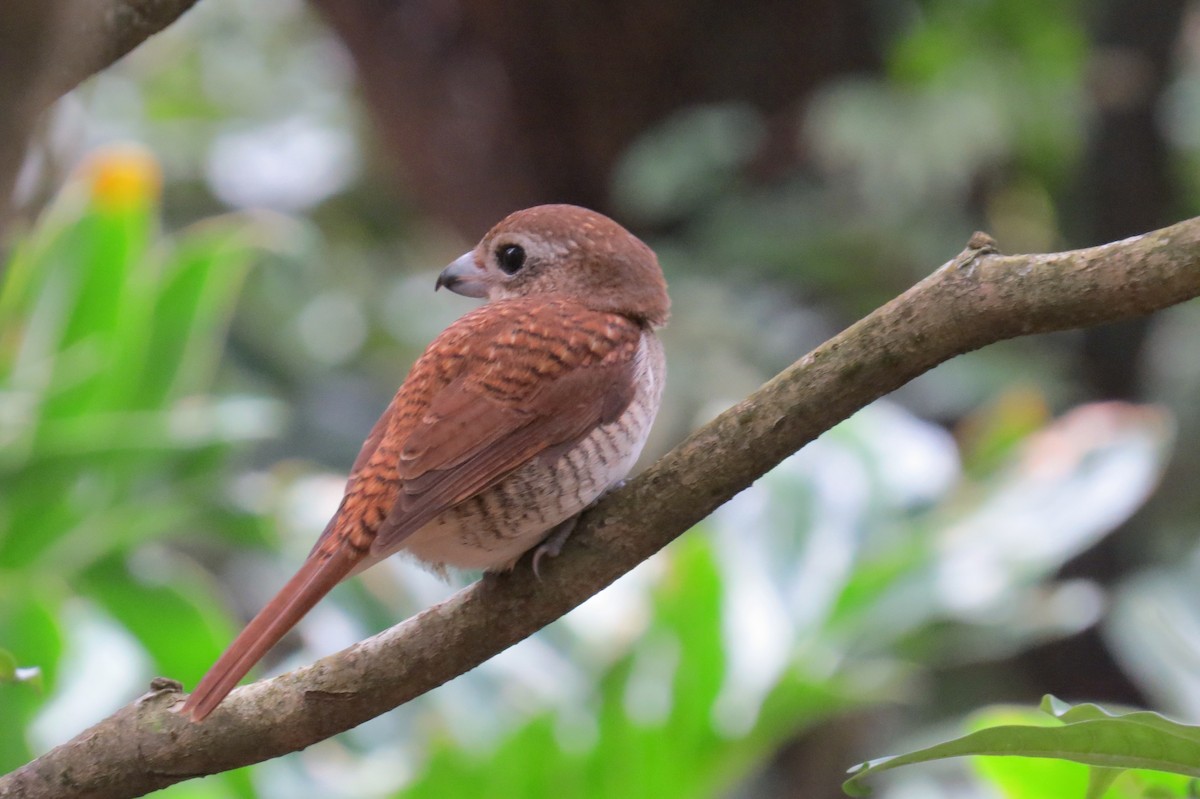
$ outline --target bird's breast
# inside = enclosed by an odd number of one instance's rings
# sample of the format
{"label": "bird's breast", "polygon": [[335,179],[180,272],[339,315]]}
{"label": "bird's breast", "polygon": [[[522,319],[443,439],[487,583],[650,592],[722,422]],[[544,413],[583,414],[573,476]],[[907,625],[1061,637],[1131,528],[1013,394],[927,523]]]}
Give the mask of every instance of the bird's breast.
{"label": "bird's breast", "polygon": [[633,400],[616,420],[598,426],[569,448],[536,457],[490,488],[453,507],[407,538],[402,549],[432,566],[497,571],[511,568],[521,555],[540,542],[551,528],[580,512],[628,474],[639,457],[660,404],[665,373],[665,362],[660,341],[651,331],[643,332],[635,363]]}

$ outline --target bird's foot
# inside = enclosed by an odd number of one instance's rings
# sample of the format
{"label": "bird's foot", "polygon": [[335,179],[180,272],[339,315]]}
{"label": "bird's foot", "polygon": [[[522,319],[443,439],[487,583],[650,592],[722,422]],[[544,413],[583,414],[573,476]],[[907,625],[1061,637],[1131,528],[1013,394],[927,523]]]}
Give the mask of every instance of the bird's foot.
{"label": "bird's foot", "polygon": [[[560,553],[563,546],[574,530],[582,513],[582,512],[554,526],[535,550],[532,559],[532,568],[535,575],[540,581],[541,577],[539,567],[542,557],[557,557]],[[627,483],[626,479],[621,479],[607,488],[595,501],[602,499],[609,494],[621,488]]]}
{"label": "bird's foot", "polygon": [[622,478],[609,486],[608,488],[603,491],[596,501],[598,502],[614,492],[619,490],[625,486],[629,481],[627,478]]}
{"label": "bird's foot", "polygon": [[570,537],[580,517],[576,515],[556,525],[547,535],[534,551],[532,559],[532,568],[536,577],[541,580],[539,565],[542,557],[558,557],[565,542]]}

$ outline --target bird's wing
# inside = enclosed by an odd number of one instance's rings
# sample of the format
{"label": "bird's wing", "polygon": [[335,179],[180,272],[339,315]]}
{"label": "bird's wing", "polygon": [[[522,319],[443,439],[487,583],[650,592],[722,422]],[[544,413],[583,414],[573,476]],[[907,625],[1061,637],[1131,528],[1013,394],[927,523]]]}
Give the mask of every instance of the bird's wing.
{"label": "bird's wing", "polygon": [[390,511],[382,521],[371,546],[372,557],[382,557],[398,549],[406,537],[448,509],[495,484],[533,458],[582,439],[597,426],[617,419],[633,400],[640,327],[623,317],[588,311],[574,304],[533,304],[517,319],[494,314],[484,329],[469,337],[461,362],[462,371],[432,393],[423,413],[405,431],[398,452],[388,454],[396,468],[397,488]]}

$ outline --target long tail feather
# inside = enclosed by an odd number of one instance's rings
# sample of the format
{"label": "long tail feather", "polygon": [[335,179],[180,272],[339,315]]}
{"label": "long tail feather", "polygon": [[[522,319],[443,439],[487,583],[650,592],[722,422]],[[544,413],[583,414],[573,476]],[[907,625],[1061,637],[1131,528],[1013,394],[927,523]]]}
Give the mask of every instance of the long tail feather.
{"label": "long tail feather", "polygon": [[338,548],[331,553],[327,550],[314,552],[284,587],[249,623],[206,674],[184,704],[180,714],[200,722],[212,712],[253,666],[324,596],[353,570],[361,558],[352,551]]}

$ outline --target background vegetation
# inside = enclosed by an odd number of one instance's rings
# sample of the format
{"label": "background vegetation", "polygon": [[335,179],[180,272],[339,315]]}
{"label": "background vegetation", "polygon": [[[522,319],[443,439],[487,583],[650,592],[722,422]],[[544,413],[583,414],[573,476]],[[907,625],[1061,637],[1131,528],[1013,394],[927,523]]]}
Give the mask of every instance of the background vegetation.
{"label": "background vegetation", "polygon": [[[326,521],[360,442],[417,352],[470,301],[430,295],[435,273],[506,212],[538,201],[579,201],[618,216],[659,250],[676,311],[665,336],[672,377],[648,459],[826,337],[951,257],[976,227],[991,231],[1005,251],[1055,250],[1114,239],[1199,213],[1200,96],[1189,3],[1041,3],[1034,0],[692,3],[508,4],[502,16],[484,4],[204,0],[180,22],[58,103],[26,158],[0,286],[0,719],[0,770],[13,768],[136,696],[160,673],[193,685],[242,622],[287,578]],[[661,555],[549,629],[430,696],[297,756],[164,790],[173,797],[657,796],[835,797],[851,764],[1031,714],[1041,694],[1154,708],[1194,722],[1200,714],[1196,463],[1199,311],[1194,303],[1128,326],[1006,343],[944,365],[820,439]],[[273,673],[353,642],[446,595],[453,587],[397,558],[338,590],[265,665]],[[1081,795],[1088,778],[1069,764],[994,760],[904,769],[872,782],[887,797]],[[1131,772],[1109,788],[1110,796],[1185,795],[1186,784]]]}

